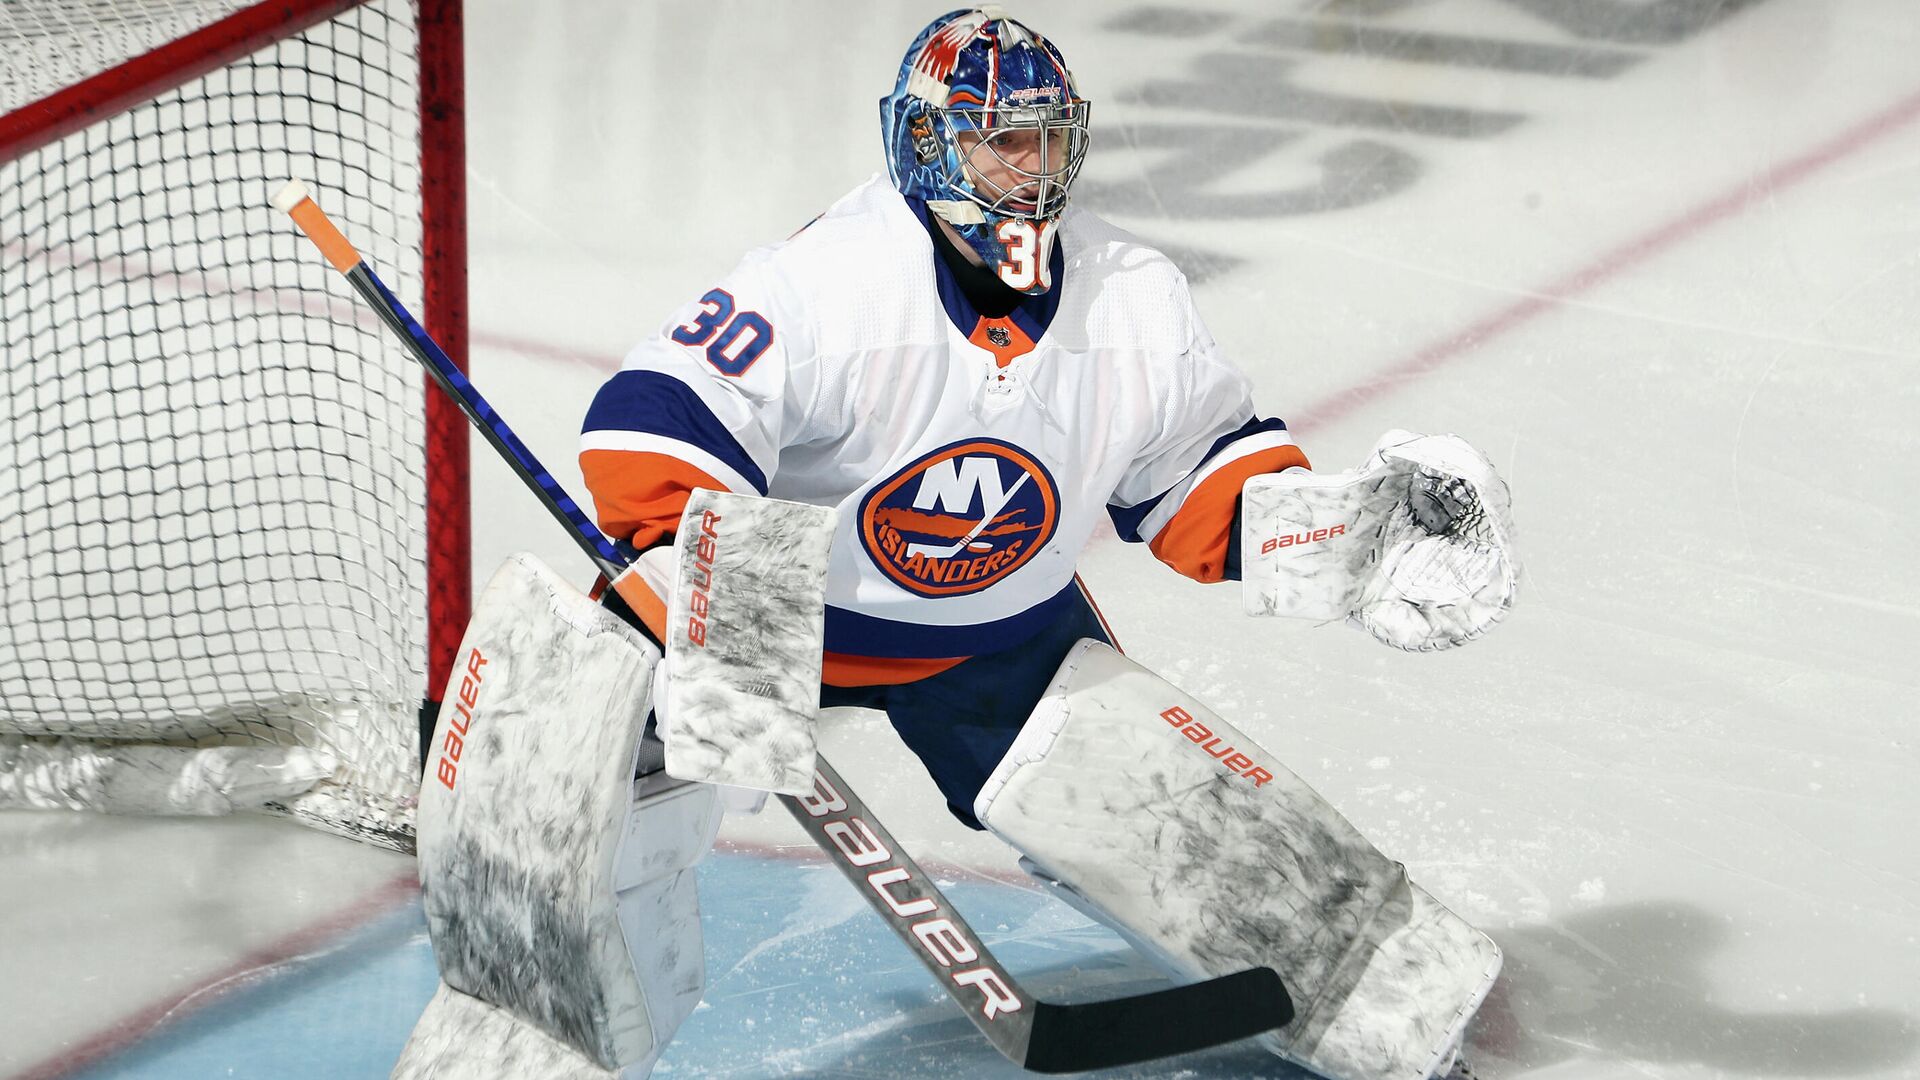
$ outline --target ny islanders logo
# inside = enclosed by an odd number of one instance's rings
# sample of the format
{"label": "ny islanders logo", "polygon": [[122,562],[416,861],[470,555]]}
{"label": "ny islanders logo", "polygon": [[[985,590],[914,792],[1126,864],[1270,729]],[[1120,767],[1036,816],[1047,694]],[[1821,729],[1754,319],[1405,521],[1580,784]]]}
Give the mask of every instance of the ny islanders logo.
{"label": "ny islanders logo", "polygon": [[921,457],[872,489],[860,503],[860,536],[868,555],[893,580],[918,596],[937,597],[972,593],[990,586],[1029,561],[1052,536],[1058,521],[1059,498],[1056,484],[1043,465],[1022,450],[994,439],[973,439],[945,446]]}

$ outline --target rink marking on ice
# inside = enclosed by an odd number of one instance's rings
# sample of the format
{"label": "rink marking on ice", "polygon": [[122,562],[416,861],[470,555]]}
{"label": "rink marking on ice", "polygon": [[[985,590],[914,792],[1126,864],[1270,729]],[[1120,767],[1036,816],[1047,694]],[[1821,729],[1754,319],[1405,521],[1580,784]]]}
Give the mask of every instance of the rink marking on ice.
{"label": "rink marking on ice", "polygon": [[507,334],[472,330],[469,339],[471,349],[486,349],[514,353],[522,358],[561,363],[569,363],[608,373],[618,371],[623,365],[624,357],[595,356],[585,350]]}
{"label": "rink marking on ice", "polygon": [[1761,175],[1746,177],[1724,192],[1686,210],[1456,332],[1435,340],[1402,360],[1356,384],[1312,403],[1289,417],[1289,426],[1299,431],[1332,424],[1361,407],[1407,385],[1562,304],[1655,257],[1700,232],[1807,179],[1824,168],[1875,143],[1920,117],[1920,92],[1915,92],[1798,156],[1783,161]]}
{"label": "rink marking on ice", "polygon": [[[326,916],[246,953],[195,983],[103,1024],[91,1034],[79,1036],[69,1047],[0,1080],[58,1080],[98,1065],[169,1029],[171,1022],[273,980],[278,968],[332,948],[384,916],[414,901],[418,894],[416,875],[410,869]],[[721,839],[714,851],[830,870],[834,866],[813,844],[786,844]],[[920,865],[945,889],[964,879],[1040,892],[1028,877],[1016,871],[998,871],[924,859]],[[858,919],[868,908],[853,900],[848,916]]]}
{"label": "rink marking on ice", "polygon": [[6,1078],[10,1080],[55,1080],[94,1065],[137,1044],[172,1021],[218,1001],[230,992],[254,984],[254,977],[269,976],[275,968],[322,950],[412,900],[417,893],[416,874],[411,869],[336,911],[263,946],[248,951],[221,970],[106,1024],[90,1035],[83,1036],[67,1048]]}

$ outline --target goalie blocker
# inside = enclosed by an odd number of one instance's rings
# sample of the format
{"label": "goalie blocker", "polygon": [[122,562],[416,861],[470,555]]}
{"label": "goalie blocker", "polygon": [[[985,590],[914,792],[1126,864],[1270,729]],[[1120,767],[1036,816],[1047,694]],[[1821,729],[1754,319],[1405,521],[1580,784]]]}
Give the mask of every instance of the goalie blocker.
{"label": "goalie blocker", "polygon": [[816,752],[815,727],[824,650],[825,583],[836,514],[829,508],[697,488],[687,502],[676,537],[673,582],[666,622],[666,660],[655,696],[667,772],[678,778],[793,795],[812,793]]}

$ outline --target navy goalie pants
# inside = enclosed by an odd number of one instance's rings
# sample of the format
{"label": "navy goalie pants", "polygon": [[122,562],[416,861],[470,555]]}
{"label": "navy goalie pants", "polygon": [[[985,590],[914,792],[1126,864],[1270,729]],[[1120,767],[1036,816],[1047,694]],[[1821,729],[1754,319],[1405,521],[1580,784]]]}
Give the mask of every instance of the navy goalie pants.
{"label": "navy goalie pants", "polygon": [[1005,650],[970,658],[938,674],[905,684],[852,687],[822,686],[821,707],[855,706],[884,710],[897,734],[922,762],[946,800],[949,810],[969,828],[982,829],[972,810],[974,799],[1015,739],[1075,643],[1084,637],[1113,644],[1085,595],[1076,591],[1073,605],[1039,633]]}

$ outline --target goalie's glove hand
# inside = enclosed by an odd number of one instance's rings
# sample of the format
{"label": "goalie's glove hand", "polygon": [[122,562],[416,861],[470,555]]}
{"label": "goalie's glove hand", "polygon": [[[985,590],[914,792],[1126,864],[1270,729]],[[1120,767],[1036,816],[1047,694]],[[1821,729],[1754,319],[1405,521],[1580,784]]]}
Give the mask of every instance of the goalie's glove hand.
{"label": "goalie's glove hand", "polygon": [[1242,579],[1248,614],[1351,621],[1385,643],[1407,650],[1434,650],[1456,646],[1486,633],[1514,604],[1519,571],[1513,550],[1508,490],[1485,457],[1459,437],[1392,431],[1383,436],[1360,469],[1329,475],[1296,470],[1251,478],[1242,489]]}

